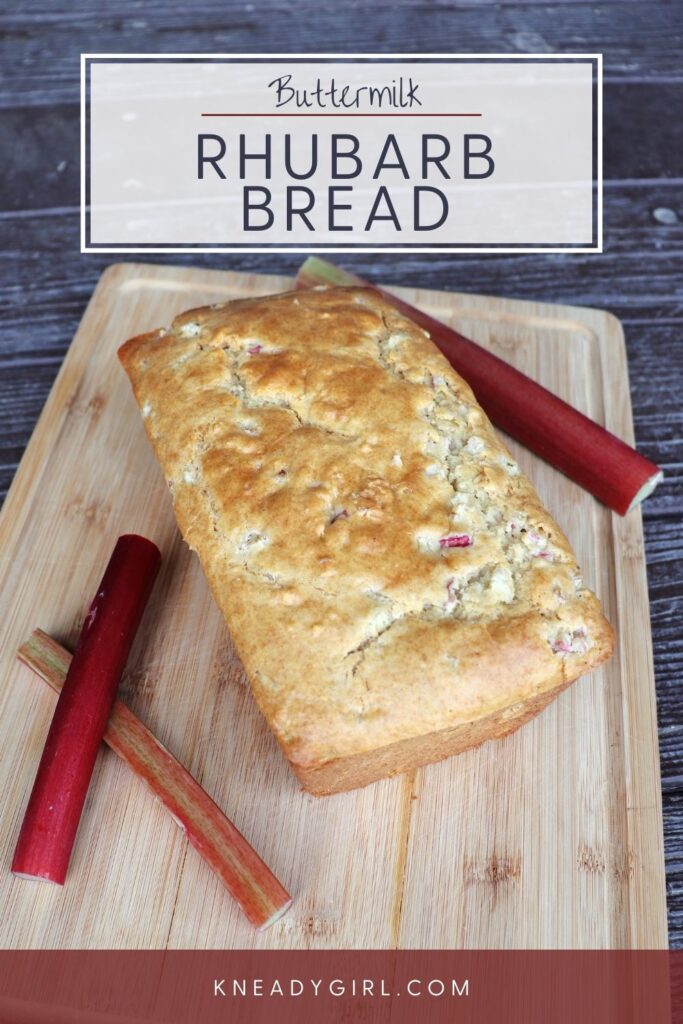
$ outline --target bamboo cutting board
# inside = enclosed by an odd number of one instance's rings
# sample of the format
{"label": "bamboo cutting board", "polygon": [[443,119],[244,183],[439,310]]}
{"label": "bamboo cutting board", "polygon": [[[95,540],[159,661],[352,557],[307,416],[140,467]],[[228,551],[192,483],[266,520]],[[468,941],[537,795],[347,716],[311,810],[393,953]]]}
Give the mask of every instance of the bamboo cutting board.
{"label": "bamboo cutting board", "polygon": [[[96,289],[14,481],[0,520],[0,790],[3,795],[0,831],[0,947],[421,948],[665,947],[667,939],[657,732],[648,603],[640,511],[621,519],[527,451],[511,446],[576,549],[588,583],[599,594],[618,635],[618,651],[609,664],[580,681],[520,732],[462,756],[352,793],[319,800],[299,790],[252,700],[225,628],[195,558],[180,540],[167,492],[115,351],[132,334],[166,324],[181,309],[250,294],[275,292],[292,285],[284,278],[126,263],[109,268]],[[219,883],[150,793],[108,749],[100,754],[65,888],[14,879],[8,867],[54,705],[54,696],[13,655],[36,625],[72,646],[117,535],[135,530],[153,538],[163,551],[163,568],[122,684],[123,697],[226,811],[295,896],[291,912],[265,934],[254,934]],[[633,436],[625,354],[620,324],[601,311],[403,288],[401,294],[495,351],[630,442]]]}

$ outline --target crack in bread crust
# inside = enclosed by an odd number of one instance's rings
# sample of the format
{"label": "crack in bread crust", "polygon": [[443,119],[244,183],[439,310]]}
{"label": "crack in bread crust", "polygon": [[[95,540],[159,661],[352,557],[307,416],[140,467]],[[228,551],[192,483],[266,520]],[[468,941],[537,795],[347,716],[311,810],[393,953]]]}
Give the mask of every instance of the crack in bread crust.
{"label": "crack in bread crust", "polygon": [[305,420],[293,406],[285,400],[271,401],[260,399],[251,394],[244,379],[240,375],[240,364],[238,354],[224,347],[224,352],[229,353],[231,378],[235,391],[247,409],[261,409],[268,408],[281,409],[288,412],[293,416],[300,427],[306,427],[347,440],[357,440],[356,436],[348,434],[338,430],[333,430],[320,424],[309,420]]}

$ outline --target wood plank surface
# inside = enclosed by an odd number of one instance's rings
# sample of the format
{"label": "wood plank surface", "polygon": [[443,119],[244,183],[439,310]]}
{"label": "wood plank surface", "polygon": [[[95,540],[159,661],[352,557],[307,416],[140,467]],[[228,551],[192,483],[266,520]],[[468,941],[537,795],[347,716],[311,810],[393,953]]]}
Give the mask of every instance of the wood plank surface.
{"label": "wood plank surface", "polygon": [[[227,634],[196,561],[179,538],[166,490],[114,350],[129,335],[166,323],[183,308],[245,294],[267,293],[288,286],[285,278],[129,264],[107,270],[95,293],[25,455],[0,518],[0,784],[5,795],[0,859],[8,864],[51,713],[53,698],[12,655],[36,624],[66,643],[74,643],[89,599],[117,534],[136,529],[158,541],[165,565],[123,682],[124,699],[192,771],[263,855],[296,898],[291,912],[263,936],[252,932],[219,884],[158,805],[110,752],[102,751],[89,795],[68,883],[63,889],[1,876],[0,946],[6,947],[448,947],[661,947],[667,942],[654,684],[640,512],[621,520],[525,450],[514,451],[572,540],[589,584],[599,592],[620,639],[617,656],[607,665],[575,685],[538,718],[512,737],[435,766],[349,794],[321,800],[300,792],[251,698]],[[492,348],[630,441],[633,437],[622,330],[614,317],[599,311],[404,288],[403,294]]]}

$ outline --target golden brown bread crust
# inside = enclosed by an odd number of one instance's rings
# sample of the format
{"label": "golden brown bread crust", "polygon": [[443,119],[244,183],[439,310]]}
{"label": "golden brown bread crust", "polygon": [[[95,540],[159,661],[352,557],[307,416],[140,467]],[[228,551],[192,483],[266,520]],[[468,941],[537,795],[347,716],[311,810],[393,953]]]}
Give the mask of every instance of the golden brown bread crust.
{"label": "golden brown bread crust", "polygon": [[368,289],[326,289],[244,300],[185,312],[169,328],[130,340],[118,352],[141,407],[147,431],[172,490],[177,519],[186,541],[196,551],[229,627],[260,707],[304,786],[317,794],[341,791],[441,758],[510,731],[539,710],[566,685],[611,655],[614,637],[594,595],[583,586],[570,545],[493,430],[469,389],[423,332]]}

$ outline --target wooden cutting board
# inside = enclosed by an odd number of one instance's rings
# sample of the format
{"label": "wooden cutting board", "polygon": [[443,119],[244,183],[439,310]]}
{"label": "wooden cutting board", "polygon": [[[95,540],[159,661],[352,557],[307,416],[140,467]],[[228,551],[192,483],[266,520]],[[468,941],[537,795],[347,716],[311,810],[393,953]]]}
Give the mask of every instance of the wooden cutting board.
{"label": "wooden cutting board", "polygon": [[[0,790],[3,794],[0,833],[0,946],[5,947],[366,947],[370,948],[663,947],[667,941],[658,750],[650,628],[640,511],[621,519],[522,448],[511,447],[574,544],[588,583],[601,597],[620,641],[609,665],[578,682],[539,717],[513,736],[453,759],[349,794],[319,800],[300,791],[255,706],[225,628],[196,561],[178,536],[169,498],[115,350],[131,335],[165,324],[183,308],[291,287],[286,278],[126,263],[109,268],[98,284],[18,471],[0,520]],[[227,812],[295,896],[291,912],[264,935],[253,932],[216,879],[160,806],[108,749],[100,754],[65,888],[13,879],[8,867],[54,705],[54,696],[13,655],[35,625],[72,646],[117,535],[133,530],[150,536],[161,548],[165,564],[122,684],[124,698]],[[401,294],[495,351],[630,442],[633,436],[625,354],[620,324],[606,312],[404,288]]]}

